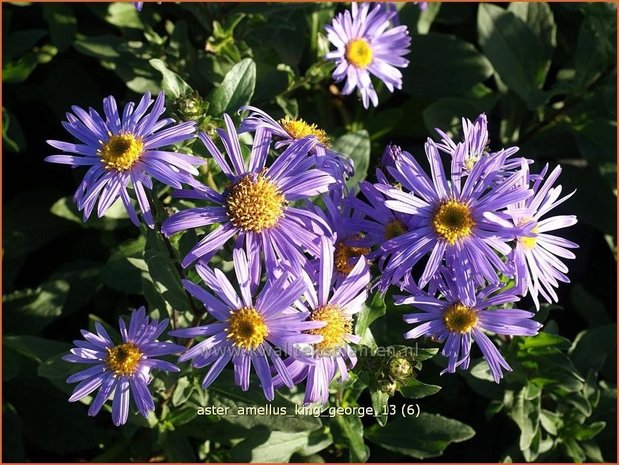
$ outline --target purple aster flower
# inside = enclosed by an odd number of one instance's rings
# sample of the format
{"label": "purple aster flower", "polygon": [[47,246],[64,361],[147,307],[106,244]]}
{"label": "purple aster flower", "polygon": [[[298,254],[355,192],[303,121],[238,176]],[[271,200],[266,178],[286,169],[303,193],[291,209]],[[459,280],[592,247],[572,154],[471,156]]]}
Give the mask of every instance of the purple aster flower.
{"label": "purple aster flower", "polygon": [[144,2],[132,2],[134,6],[137,11],[141,11],[143,7]]}
{"label": "purple aster flower", "polygon": [[[321,342],[311,344],[308,351],[300,349],[286,361],[288,372],[296,384],[306,379],[306,389],[304,401],[307,404],[315,402],[327,403],[329,394],[329,385],[339,372],[339,378],[345,381],[348,377],[348,369],[353,368],[357,360],[354,351],[349,347],[349,342],[358,343],[360,338],[352,334],[353,330],[353,316],[361,310],[367,298],[367,287],[371,278],[365,258],[359,257],[351,272],[337,286],[334,275],[334,247],[324,236],[321,241],[322,251],[315,281],[318,285],[309,285],[305,294],[306,304],[310,313],[309,320],[325,322],[325,326],[309,331],[312,334],[322,336]],[[278,374],[274,380],[277,388],[284,384],[284,378]],[[313,281],[307,274],[306,281]]]}
{"label": "purple aster flower", "polygon": [[136,108],[133,102],[127,103],[120,115],[115,99],[111,95],[103,100],[104,117],[90,107],[88,112],[77,106],[72,107],[73,114],[67,113],[67,122],[62,123],[64,128],[81,143],[76,143],[48,140],[49,145],[69,154],[52,155],[45,158],[48,162],[78,166],[90,166],[73,197],[86,222],[98,201],[97,213],[99,217],[103,216],[110,206],[120,197],[132,222],[139,227],[139,221],[127,190],[128,185],[132,186],[145,221],[150,227],[154,227],[154,219],[145,189],[153,189],[152,177],[174,188],[182,188],[182,184],[196,185],[193,176],[199,174],[195,166],[203,164],[204,160],[185,154],[161,150],[162,147],[178,143],[194,137],[196,123],[190,122],[175,124],[171,118],[160,119],[165,110],[163,93],[159,94],[148,114],[148,109],[153,103],[150,93],[145,93]]}
{"label": "purple aster flower", "polygon": [[63,357],[67,362],[90,364],[91,368],[75,373],[67,378],[68,383],[79,382],[68,401],[75,402],[99,389],[88,410],[89,417],[97,415],[104,403],[113,395],[112,413],[113,423],[118,426],[127,422],[131,394],[140,414],[147,418],[149,412],[155,409],[153,398],[147,386],[152,379],[151,370],[156,369],[172,372],[178,372],[179,368],[172,363],[155,358],[161,356],[181,353],[184,347],[168,342],[156,341],[168,325],[168,319],[151,321],[145,314],[145,307],[132,311],[128,329],[121,317],[119,323],[122,344],[115,344],[103,326],[95,321],[96,334],[85,330],[81,331],[85,341],[74,341],[76,348],[71,349],[71,354]]}
{"label": "purple aster flower", "polygon": [[314,167],[317,159],[309,154],[318,142],[315,137],[309,137],[294,142],[267,168],[266,161],[270,146],[270,133],[262,128],[257,128],[248,162],[244,161],[235,127],[228,115],[224,115],[227,131],[217,130],[232,164],[230,164],[207,135],[202,132],[199,137],[231,183],[222,194],[204,186],[194,191],[179,191],[177,196],[205,200],[216,205],[189,209],[174,214],[163,223],[162,231],[168,236],[182,230],[214,224],[220,225],[200,241],[181,262],[184,268],[199,259],[208,260],[233,236],[237,236],[236,247],[245,245],[253,276],[260,276],[260,253],[264,254],[268,270],[272,270],[280,259],[303,264],[305,250],[315,255],[319,252],[318,236],[329,233],[328,227],[317,214],[305,209],[293,207],[290,202],[304,199],[326,192],[336,181],[330,174]]}
{"label": "purple aster flower", "polygon": [[186,338],[207,337],[180,356],[179,361],[192,360],[192,367],[199,368],[211,365],[201,384],[207,389],[231,360],[234,366],[235,382],[244,390],[248,390],[250,370],[252,363],[261,383],[265,397],[270,401],[275,397],[271,373],[272,366],[290,388],[294,385],[289,372],[279,354],[279,349],[290,350],[295,343],[319,343],[323,337],[307,333],[325,324],[321,322],[307,321],[308,313],[296,309],[291,305],[300,298],[307,286],[302,278],[291,280],[289,274],[284,272],[278,279],[268,280],[257,297],[252,297],[258,283],[250,277],[246,255],[242,249],[234,249],[234,267],[240,288],[240,296],[221,271],[211,269],[200,263],[195,268],[213,294],[190,281],[184,280],[185,288],[195,297],[203,302],[206,308],[216,321],[208,325],[171,331],[171,335]]}
{"label": "purple aster flower", "polygon": [[500,285],[488,286],[476,293],[470,280],[464,285],[458,284],[451,273],[443,267],[441,276],[437,277],[439,297],[420,290],[409,280],[405,288],[412,296],[395,296],[395,305],[410,304],[422,312],[404,315],[404,322],[419,325],[405,334],[405,339],[413,339],[424,335],[445,343],[442,353],[448,360],[447,368],[443,372],[454,373],[458,367],[464,370],[469,368],[471,347],[473,342],[477,343],[490,368],[495,382],[499,382],[503,375],[503,369],[511,371],[511,368],[484,331],[501,335],[520,336],[535,336],[543,325],[531,319],[535,314],[519,309],[488,309],[492,307],[518,301],[519,297],[514,288],[500,292]]}
{"label": "purple aster flower", "polygon": [[[561,167],[557,166],[550,174],[547,179],[543,180],[548,170],[547,164],[540,175],[536,177],[532,189],[534,193],[532,197],[509,206],[507,210],[516,226],[527,224],[532,227],[530,235],[519,235],[511,258],[515,265],[517,287],[523,295],[530,293],[538,310],[540,305],[538,296],[541,295],[548,303],[557,302],[558,298],[554,288],[558,287],[558,282],[569,282],[567,266],[558,257],[572,260],[576,256],[567,249],[578,248],[578,245],[566,239],[547,233],[577,224],[576,215],[561,215],[542,219],[548,212],[571,197],[575,191],[561,198],[562,186],[553,187],[561,172]],[[529,186],[531,179],[528,166],[523,162],[521,174],[523,185]]]}
{"label": "purple aster flower", "polygon": [[328,39],[337,49],[328,53],[325,58],[336,63],[333,77],[336,82],[346,81],[342,91],[343,95],[350,95],[356,87],[360,92],[364,108],[369,108],[370,99],[374,106],[378,106],[378,97],[369,75],[374,75],[382,81],[390,92],[402,88],[402,73],[397,69],[408,66],[409,61],[402,57],[409,53],[410,40],[407,27],[403,25],[392,27],[390,22],[398,12],[388,10],[381,4],[377,4],[372,7],[367,3],[352,3],[351,10],[337,15],[331,25],[325,26]]}
{"label": "purple aster flower", "polygon": [[384,204],[395,211],[417,216],[418,226],[391,240],[395,250],[384,270],[392,284],[397,284],[421,258],[430,254],[419,282],[420,287],[424,287],[434,275],[445,258],[447,268],[455,268],[457,277],[463,285],[467,272],[481,285],[486,281],[494,284],[499,282],[498,274],[513,275],[512,271],[501,259],[500,255],[507,256],[511,251],[508,241],[523,233],[523,228],[516,227],[508,220],[504,210],[509,205],[523,200],[533,195],[530,190],[518,184],[520,178],[518,172],[497,185],[494,181],[507,155],[504,151],[481,159],[473,168],[469,176],[463,180],[459,170],[451,171],[450,181],[446,176],[438,150],[434,142],[428,139],[425,149],[431,170],[431,178],[426,174],[411,154],[405,152],[395,160],[395,168],[387,168],[392,176],[403,186],[402,190],[378,183],[374,186],[389,198]]}
{"label": "purple aster flower", "polygon": [[347,156],[336,152],[330,149],[329,137],[325,131],[319,128],[314,124],[310,124],[301,119],[296,119],[286,116],[278,121],[275,120],[265,112],[255,107],[249,106],[240,107],[240,111],[246,110],[250,112],[248,116],[242,120],[238,133],[249,132],[255,132],[257,128],[263,128],[276,138],[275,148],[287,147],[295,141],[310,136],[317,138],[317,143],[312,151],[318,157],[317,164],[319,168],[332,174],[340,184],[344,183],[346,178],[354,173],[354,162]]}
{"label": "purple aster flower", "polygon": [[333,241],[335,249],[334,255],[335,275],[340,280],[349,274],[360,256],[367,256],[371,251],[372,242],[366,235],[364,231],[363,212],[353,209],[353,200],[355,196],[353,192],[345,193],[335,190],[323,197],[325,208],[324,213],[319,207],[315,207],[316,212],[323,217],[333,234]]}
{"label": "purple aster flower", "polygon": [[[462,142],[456,142],[441,129],[435,128],[435,131],[441,136],[441,140],[436,144],[437,148],[442,152],[451,156],[452,172],[459,172],[461,176],[465,176],[469,175],[475,164],[483,157],[493,157],[498,152],[491,152],[489,146],[488,124],[486,115],[482,112],[473,123],[468,119],[462,117]],[[507,159],[518,152],[519,148],[514,146],[502,149],[499,153],[505,153],[505,160],[502,165],[497,167],[501,174],[497,179],[499,183],[514,172],[520,169],[523,158]],[[532,164],[533,160],[526,160],[527,163]]]}
{"label": "purple aster flower", "polygon": [[[351,225],[363,233],[369,247],[375,249],[367,255],[368,259],[378,259],[378,267],[382,272],[392,253],[398,249],[392,240],[407,232],[415,229],[419,224],[417,216],[407,214],[392,210],[385,205],[385,196],[371,183],[362,180],[359,185],[360,191],[363,195],[365,201],[357,197],[352,200],[352,205],[356,212],[363,215],[361,219],[352,221]],[[381,272],[378,284],[379,288],[384,292],[390,283]],[[376,175],[379,183],[391,187],[381,170],[377,170]]]}

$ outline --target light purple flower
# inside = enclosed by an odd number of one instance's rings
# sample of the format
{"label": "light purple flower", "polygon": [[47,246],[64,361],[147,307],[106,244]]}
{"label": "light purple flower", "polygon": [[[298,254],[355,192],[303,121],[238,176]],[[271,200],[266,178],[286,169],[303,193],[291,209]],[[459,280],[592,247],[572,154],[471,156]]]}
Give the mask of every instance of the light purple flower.
{"label": "light purple flower", "polygon": [[265,112],[253,106],[243,106],[239,111],[249,111],[248,116],[244,118],[239,127],[239,133],[248,132],[255,132],[258,128],[262,128],[269,132],[276,140],[274,147],[277,149],[288,146],[295,141],[311,135],[317,139],[317,143],[311,151],[317,156],[317,167],[332,174],[339,184],[343,184],[347,177],[354,174],[354,163],[348,156],[336,152],[331,149],[327,133],[314,124],[310,124],[301,119],[294,119],[288,116],[277,121]]}
{"label": "light purple flower", "polygon": [[408,60],[402,57],[409,53],[410,40],[407,27],[403,25],[392,27],[391,20],[397,15],[396,11],[390,11],[382,4],[357,3],[353,2],[350,11],[338,14],[330,25],[325,26],[328,39],[337,49],[325,55],[325,59],[334,61],[336,65],[333,75],[335,82],[346,81],[341,93],[348,96],[357,88],[361,95],[363,106],[367,109],[371,100],[374,106],[378,106],[378,97],[371,80],[372,74],[381,80],[390,92],[402,88],[402,73],[397,69],[408,66]]}
{"label": "light purple flower", "polygon": [[271,141],[270,133],[261,127],[256,130],[252,149],[248,162],[244,161],[236,130],[228,115],[224,115],[227,131],[217,130],[230,160],[230,164],[207,135],[200,132],[199,137],[231,183],[221,194],[205,186],[195,190],[176,192],[176,196],[204,200],[215,205],[188,209],[174,214],[163,223],[162,231],[168,236],[183,230],[215,224],[220,225],[196,244],[182,261],[182,265],[186,267],[198,259],[209,260],[230,239],[236,236],[235,248],[245,246],[253,276],[260,276],[260,260],[263,253],[269,273],[279,261],[285,260],[301,264],[305,262],[305,250],[316,256],[319,251],[319,236],[331,233],[320,217],[311,211],[292,206],[291,202],[306,199],[327,191],[336,181],[332,175],[314,167],[317,159],[309,154],[318,142],[312,137],[304,138],[289,145],[268,168],[266,163]]}
{"label": "light purple flower", "polygon": [[184,338],[207,337],[180,356],[179,363],[190,359],[194,368],[210,366],[201,385],[207,389],[231,360],[234,366],[235,383],[245,390],[249,388],[250,369],[253,364],[265,396],[269,401],[275,398],[271,372],[271,367],[281,376],[284,383],[291,388],[294,384],[288,370],[279,354],[280,350],[291,350],[293,344],[318,343],[323,339],[319,336],[306,333],[325,324],[321,322],[305,321],[309,313],[300,311],[292,306],[301,296],[306,289],[306,284],[302,278],[290,279],[289,273],[283,272],[279,278],[267,281],[257,297],[252,297],[259,283],[250,277],[247,259],[243,250],[235,248],[233,257],[236,276],[240,289],[240,296],[224,274],[217,269],[212,270],[200,262],[196,267],[198,273],[213,294],[188,280],[184,281],[185,288],[195,297],[203,302],[209,313],[216,321],[208,325],[170,331],[171,335]]}
{"label": "light purple flower", "polygon": [[172,372],[179,372],[178,366],[154,357],[181,353],[184,347],[168,342],[156,341],[168,325],[168,319],[159,322],[155,320],[151,321],[145,314],[145,309],[142,307],[132,312],[128,329],[121,317],[119,321],[122,343],[116,345],[100,323],[95,322],[96,334],[85,330],[81,331],[85,341],[74,340],[75,348],[71,349],[71,354],[64,356],[63,360],[74,363],[91,364],[91,368],[75,373],[67,378],[68,383],[79,382],[68,401],[75,402],[95,391],[99,390],[89,407],[88,416],[96,416],[108,398],[113,397],[112,412],[113,423],[117,426],[124,424],[128,418],[130,400],[131,394],[140,414],[147,418],[149,412],[155,409],[153,398],[147,386],[152,379],[151,370],[156,369]]}
{"label": "light purple flower", "polygon": [[[461,176],[468,176],[475,164],[483,157],[492,157],[498,153],[505,154],[505,160],[496,168],[500,171],[500,175],[496,177],[496,182],[499,183],[514,172],[520,169],[523,158],[509,158],[520,150],[515,146],[502,149],[498,152],[491,152],[489,145],[488,123],[486,115],[482,112],[473,123],[468,118],[462,118],[462,142],[456,142],[441,129],[435,128],[436,132],[441,136],[441,140],[435,144],[438,149],[451,157],[452,172],[459,172]],[[532,164],[532,160],[524,159],[527,163]]]}
{"label": "light purple flower", "polygon": [[413,339],[423,336],[433,337],[444,344],[442,353],[448,360],[447,368],[443,372],[455,373],[457,367],[465,370],[469,368],[471,347],[474,341],[479,347],[490,368],[494,380],[498,383],[503,376],[503,369],[511,371],[511,368],[485,332],[503,335],[518,336],[535,336],[543,325],[531,319],[535,313],[513,308],[507,309],[488,309],[492,307],[518,301],[519,297],[514,288],[501,291],[500,285],[487,286],[475,293],[471,279],[464,285],[458,284],[451,273],[444,267],[434,282],[438,283],[439,296],[419,290],[409,279],[405,288],[412,296],[395,296],[396,305],[410,304],[422,312],[404,315],[404,322],[418,326],[404,334],[406,339]]}
{"label": "light purple flower", "polygon": [[[374,250],[366,256],[370,259],[378,259],[378,267],[381,272],[378,284],[379,288],[384,292],[390,284],[389,279],[384,276],[382,272],[392,253],[397,250],[397,244],[394,244],[393,239],[405,233],[414,229],[420,224],[416,215],[410,215],[392,210],[385,205],[385,196],[371,183],[363,181],[359,183],[360,192],[364,196],[364,201],[358,196],[351,201],[351,205],[361,218],[350,222],[351,226],[362,232],[367,245]],[[386,186],[391,186],[381,170],[376,170],[377,181]]]}
{"label": "light purple flower", "polygon": [[423,288],[432,278],[444,259],[447,267],[456,269],[456,278],[463,284],[468,273],[478,284],[483,285],[484,280],[492,284],[499,283],[499,274],[512,275],[513,271],[501,260],[501,255],[506,256],[513,250],[507,243],[517,235],[522,234],[525,227],[514,227],[503,210],[509,205],[532,196],[531,190],[519,184],[518,172],[496,185],[495,180],[499,174],[498,167],[502,166],[507,155],[504,151],[481,159],[466,178],[462,179],[460,170],[452,170],[450,177],[446,176],[438,150],[434,142],[428,138],[425,149],[431,170],[431,178],[426,174],[412,155],[406,152],[395,159],[395,168],[388,168],[389,173],[402,185],[402,190],[379,183],[374,186],[389,198],[384,204],[392,210],[414,216],[418,223],[415,228],[393,239],[391,245],[395,250],[385,268],[386,279],[396,285],[422,257],[430,255],[418,284]]}
{"label": "light purple flower", "polygon": [[[536,177],[532,187],[535,196],[508,206],[507,210],[515,226],[526,224],[532,227],[530,235],[519,235],[511,258],[515,264],[517,287],[523,295],[530,293],[538,310],[540,305],[539,294],[549,303],[559,301],[554,288],[558,287],[558,282],[570,282],[566,274],[569,268],[558,258],[572,259],[576,256],[567,249],[578,248],[578,245],[566,239],[547,233],[571,226],[578,222],[575,215],[560,215],[542,219],[550,211],[571,197],[575,191],[561,198],[562,186],[553,187],[561,172],[561,167],[557,165],[544,182],[544,178],[548,170],[547,164],[540,175]],[[529,186],[531,182],[528,165],[523,164],[521,173],[523,185]]]}
{"label": "light purple flower", "polygon": [[[120,115],[115,99],[111,95],[103,100],[103,118],[96,110],[89,108],[88,112],[77,106],[71,107],[74,114],[67,113],[67,122],[63,122],[63,127],[80,143],[70,143],[48,139],[48,144],[68,154],[51,155],[44,159],[49,162],[70,165],[74,168],[80,166],[90,166],[74,196],[78,209],[83,212],[84,222],[88,219],[98,201],[97,214],[100,218],[120,196],[132,222],[139,227],[138,217],[127,190],[129,184],[133,189],[147,226],[154,227],[154,219],[145,189],[153,189],[152,177],[174,188],[182,188],[182,184],[195,185],[194,175],[199,174],[195,166],[203,164],[204,160],[185,154],[161,150],[162,147],[178,143],[194,137],[196,123],[188,122],[177,124],[170,118],[160,119],[164,112],[164,94],[160,93],[153,104],[150,93],[146,93],[136,107],[133,102],[128,102]],[[147,113],[152,104],[151,112]]]}
{"label": "light purple flower", "polygon": [[[305,347],[310,351],[299,349],[286,362],[288,373],[296,383],[306,380],[305,403],[319,402],[324,403],[328,402],[330,382],[339,374],[341,380],[348,380],[348,372],[356,363],[356,355],[349,345],[350,341],[357,344],[361,338],[353,334],[353,316],[361,310],[367,298],[367,287],[371,278],[365,258],[359,257],[351,272],[337,284],[334,275],[334,250],[331,243],[324,236],[321,241],[322,250],[316,276],[305,275],[309,284],[305,293],[305,301],[310,321],[322,321],[327,323],[322,327],[309,332],[322,337],[322,341]],[[277,388],[285,383],[281,374],[275,377],[274,381]],[[317,282],[315,288],[311,281]]]}
{"label": "light purple flower", "polygon": [[360,256],[370,255],[372,243],[363,230],[365,224],[363,220],[364,213],[353,208],[354,192],[345,192],[335,189],[323,197],[325,211],[315,205],[315,212],[324,218],[324,222],[328,225],[333,234],[332,239],[335,248],[334,255],[335,276],[339,281],[350,273]]}

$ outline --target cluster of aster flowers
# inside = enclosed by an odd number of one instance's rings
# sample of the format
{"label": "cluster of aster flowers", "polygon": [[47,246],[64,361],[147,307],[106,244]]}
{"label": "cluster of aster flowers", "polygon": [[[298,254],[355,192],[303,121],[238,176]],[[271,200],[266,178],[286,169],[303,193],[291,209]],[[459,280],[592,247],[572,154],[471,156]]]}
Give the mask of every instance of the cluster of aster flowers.
{"label": "cluster of aster flowers", "polygon": [[[438,129],[439,141],[426,140],[427,171],[418,158],[394,145],[386,146],[375,182],[362,181],[358,186],[346,186],[355,164],[348,157],[332,150],[326,132],[303,120],[287,117],[277,120],[257,107],[241,107],[244,115],[238,128],[227,114],[215,138],[198,131],[194,123],[164,118],[164,94],[154,99],[147,92],[136,106],[130,101],[120,112],[113,96],[103,100],[103,113],[74,106],[63,125],[78,142],[47,141],[63,153],[46,157],[49,162],[89,167],[73,198],[87,221],[94,209],[101,218],[115,201],[121,201],[134,225],[143,222],[167,237],[189,230],[205,232],[182,259],[181,267],[194,268],[200,280],[182,280],[186,292],[204,304],[204,318],[193,327],[173,329],[168,335],[189,341],[186,346],[159,340],[169,321],[151,321],[142,307],[132,313],[128,329],[121,317],[120,338],[114,338],[98,323],[94,332],[84,331],[65,361],[93,365],[69,377],[68,382],[79,382],[70,400],[80,400],[97,390],[88,412],[95,416],[110,397],[114,424],[127,422],[131,396],[143,417],[156,407],[148,387],[154,370],[179,371],[177,365],[157,357],[178,355],[178,363],[189,362],[196,370],[205,369],[201,385],[207,389],[231,363],[236,384],[243,390],[249,389],[252,367],[267,400],[274,399],[275,389],[305,384],[305,403],[327,403],[332,380],[345,380],[356,363],[354,318],[363,308],[372,287],[383,293],[393,286],[405,294],[395,297],[395,304],[412,306],[418,311],[404,316],[405,322],[415,326],[403,336],[408,339],[426,336],[442,343],[449,374],[469,366],[473,343],[477,343],[497,383],[510,367],[487,334],[535,336],[541,328],[533,312],[511,307],[528,293],[539,310],[541,301],[556,302],[558,282],[568,282],[564,260],[572,258],[575,244],[549,232],[575,224],[575,216],[546,216],[572,194],[561,197],[561,186],[555,186],[561,167],[530,174],[531,161],[516,155],[518,147],[490,151],[485,114],[472,121],[462,119],[462,140],[457,141]],[[405,66],[404,54],[410,42],[406,30],[392,24],[396,12],[381,5],[353,4],[353,10],[337,17],[326,32],[338,49],[327,57],[339,61],[335,79],[348,77],[344,94],[358,87],[365,107],[378,101],[368,73],[378,76],[390,90],[401,85],[401,76],[394,66]],[[168,148],[192,140],[204,147],[227,181],[221,190],[204,185],[196,168],[207,160]],[[192,200],[195,206],[175,212],[160,223],[152,211],[152,196],[158,195],[154,181],[170,187],[175,198]],[[234,280],[212,265],[226,247],[231,245]],[[242,147],[240,134],[249,133],[252,147]],[[372,282],[371,267],[379,272]]]}

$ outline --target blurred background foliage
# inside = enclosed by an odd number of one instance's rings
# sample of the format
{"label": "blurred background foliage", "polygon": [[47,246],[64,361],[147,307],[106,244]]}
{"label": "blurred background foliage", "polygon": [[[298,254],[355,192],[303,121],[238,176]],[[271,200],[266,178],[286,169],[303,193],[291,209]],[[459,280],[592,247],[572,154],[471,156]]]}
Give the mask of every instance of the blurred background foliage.
{"label": "blurred background foliage", "polygon": [[[365,112],[356,97],[342,97],[329,77],[333,66],[320,59],[329,48],[322,28],[344,4],[147,3],[139,14],[130,3],[3,3],[3,375],[4,461],[364,461],[397,462],[418,459],[448,461],[616,461],[616,5],[609,3],[515,3],[509,4],[433,3],[423,12],[413,3],[399,5],[400,23],[407,24],[413,37],[403,90],[392,95],[381,89],[379,107]],[[209,134],[221,123],[221,115],[250,102],[278,118],[288,114],[316,124],[328,132],[336,149],[353,157],[359,170],[355,179],[372,178],[384,146],[393,141],[423,160],[423,143],[436,126],[457,134],[461,117],[475,118],[482,111],[488,115],[492,149],[518,144],[521,154],[533,159],[538,172],[545,163],[562,163],[564,192],[579,191],[557,210],[578,216],[580,222],[564,234],[581,246],[570,266],[571,284],[559,287],[560,305],[545,306],[536,318],[547,325],[538,337],[498,341],[515,371],[495,386],[479,359],[467,374],[439,377],[442,361],[427,340],[412,361],[418,377],[400,383],[382,360],[369,357],[360,361],[357,377],[336,393],[340,405],[406,406],[419,403],[421,416],[311,418],[197,416],[197,407],[207,405],[265,405],[258,388],[243,393],[224,376],[207,392],[199,387],[200,374],[185,370],[182,377],[162,377],[153,383],[162,405],[147,421],[134,416],[124,428],[114,428],[106,414],[88,418],[84,404],[68,404],[65,378],[74,368],[59,360],[79,331],[98,320],[115,327],[118,316],[145,303],[156,314],[192,306],[180,289],[171,260],[155,234],[141,234],[119,209],[83,224],[70,199],[82,173],[42,163],[51,150],[45,139],[67,139],[60,122],[71,105],[99,108],[102,98],[113,93],[119,101],[135,100],[141,92],[166,90],[169,113],[179,119],[193,119]],[[389,295],[371,300],[355,326],[367,346],[403,343],[401,314],[411,310],[393,306]],[[298,391],[283,390],[273,404],[293,408],[300,398]],[[183,254],[196,238],[189,232],[173,243]],[[208,166],[203,180],[217,184],[218,179]]]}

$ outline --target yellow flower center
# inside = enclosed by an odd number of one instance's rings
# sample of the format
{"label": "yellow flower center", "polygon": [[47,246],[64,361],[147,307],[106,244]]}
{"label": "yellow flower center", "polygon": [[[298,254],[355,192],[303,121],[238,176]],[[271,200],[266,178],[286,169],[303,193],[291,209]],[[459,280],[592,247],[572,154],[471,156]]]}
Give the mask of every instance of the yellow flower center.
{"label": "yellow flower center", "polygon": [[329,147],[329,138],[327,134],[324,130],[320,129],[314,124],[310,124],[301,119],[294,119],[289,116],[285,116],[284,118],[279,120],[279,124],[282,126],[289,136],[295,139],[301,139],[308,136],[313,136],[323,145]]}
{"label": "yellow flower center", "polygon": [[227,215],[234,226],[246,231],[260,232],[276,225],[278,221],[283,215],[286,202],[285,198],[276,185],[261,175],[255,178],[250,175],[246,175],[229,189],[226,202]]}
{"label": "yellow flower center", "polygon": [[137,162],[144,151],[144,145],[141,139],[137,138],[133,135],[128,133],[111,135],[108,141],[102,144],[98,151],[104,165],[107,170],[125,171],[131,168]]}
{"label": "yellow flower center", "polygon": [[[530,230],[537,235],[534,237],[519,237],[518,242],[527,250],[531,250],[536,245],[537,241],[538,227],[537,225]],[[518,226],[520,227],[532,221],[534,221],[533,218],[524,218],[518,222]]]}
{"label": "yellow flower center", "polygon": [[[367,255],[371,251],[370,248],[349,246],[344,243],[344,241],[337,241],[335,245],[334,258],[335,269],[340,273],[347,275],[351,272],[355,263],[351,263],[354,258]],[[351,238],[356,241],[362,237],[358,235]]]}
{"label": "yellow flower center", "polygon": [[462,334],[467,333],[476,326],[478,319],[477,314],[475,310],[460,303],[456,303],[448,308],[444,313],[442,318],[445,326],[451,333],[460,333]]}
{"label": "yellow flower center", "polygon": [[343,346],[346,344],[345,336],[352,333],[352,320],[343,313],[342,308],[336,305],[327,304],[313,310],[309,318],[312,321],[323,321],[327,324],[320,328],[307,331],[308,334],[323,336],[322,342],[313,345],[318,354],[325,354]]}
{"label": "yellow flower center", "polygon": [[369,44],[365,39],[360,38],[350,41],[346,46],[346,50],[345,54],[347,61],[357,68],[365,69],[373,61],[373,52]]}
{"label": "yellow flower center", "polygon": [[142,352],[131,342],[118,345],[112,348],[105,348],[108,353],[104,364],[116,375],[125,376],[130,376],[134,374],[137,366],[142,357]]}
{"label": "yellow flower center", "polygon": [[472,156],[465,160],[463,164],[465,169],[469,172],[471,172],[476,164],[480,159],[480,157]]}
{"label": "yellow flower center", "polygon": [[229,325],[225,331],[228,332],[227,338],[232,340],[233,344],[240,348],[248,350],[253,350],[262,344],[269,333],[268,328],[261,314],[255,309],[251,307],[243,307],[239,309],[231,311],[231,315],[227,321]]}
{"label": "yellow flower center", "polygon": [[442,201],[439,205],[432,216],[432,224],[435,232],[443,239],[453,246],[457,240],[470,236],[472,229],[475,225],[469,206],[462,202],[452,199]]}
{"label": "yellow flower center", "polygon": [[407,232],[408,230],[407,226],[398,219],[394,219],[386,224],[385,229],[385,236],[387,240],[389,240],[399,236]]}

